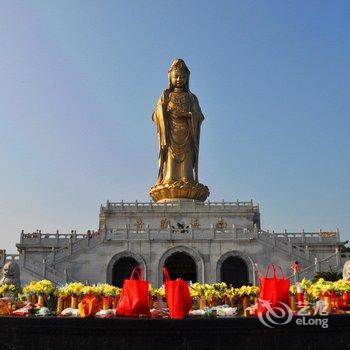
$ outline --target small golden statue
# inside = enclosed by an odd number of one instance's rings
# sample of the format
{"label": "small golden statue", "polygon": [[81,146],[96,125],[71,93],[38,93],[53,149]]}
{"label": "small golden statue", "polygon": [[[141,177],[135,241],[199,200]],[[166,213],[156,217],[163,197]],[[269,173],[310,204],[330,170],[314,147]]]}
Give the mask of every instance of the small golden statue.
{"label": "small golden statue", "polygon": [[135,228],[137,232],[142,230],[144,226],[144,224],[142,218],[138,217],[135,222],[134,225]]}
{"label": "small golden statue", "polygon": [[182,198],[193,199],[203,201],[209,196],[209,191],[208,187],[203,185],[198,182],[198,163],[200,132],[200,127],[204,117],[201,111],[197,98],[189,89],[189,80],[190,72],[185,63],[182,59],[176,59],[172,64],[168,73],[169,83],[168,89],[164,90],[158,101],[157,105],[151,119],[156,123],[158,137],[159,149],[159,165],[158,178],[156,183],[150,190],[151,197],[157,202],[172,199]]}

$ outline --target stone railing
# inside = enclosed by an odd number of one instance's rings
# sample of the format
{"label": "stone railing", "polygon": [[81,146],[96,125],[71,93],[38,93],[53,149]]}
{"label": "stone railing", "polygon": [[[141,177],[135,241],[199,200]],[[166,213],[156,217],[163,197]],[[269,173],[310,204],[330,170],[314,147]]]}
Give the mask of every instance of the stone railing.
{"label": "stone railing", "polygon": [[[136,229],[127,225],[125,228],[118,228],[102,232],[89,232],[89,234],[78,234],[74,231],[70,234],[45,234],[38,232],[36,236],[30,238],[22,232],[21,239],[21,243],[24,247],[35,245],[39,245],[45,247],[50,247],[52,251],[46,257],[47,266],[53,267],[58,263],[65,261],[85,250],[93,248],[109,240],[120,241],[182,241],[189,242],[193,240],[249,241],[260,240],[263,244],[267,244],[286,254],[295,259],[303,259],[311,262],[316,256],[309,249],[313,244],[328,243],[339,243],[339,240],[329,241],[329,237],[325,237],[321,235],[322,231],[314,233],[307,233],[303,231],[300,233],[278,233],[261,230],[256,227],[249,229],[237,228],[233,225],[232,227],[218,228],[213,226],[209,228],[195,228],[191,226],[180,228],[169,227],[165,229],[145,227],[141,229]],[[339,237],[339,231],[336,231],[336,238]]]}
{"label": "stone railing", "polygon": [[2,268],[5,264],[6,263],[10,261],[14,261],[18,263],[19,261],[19,254],[8,254],[7,255],[6,250],[0,250],[0,268]]}
{"label": "stone railing", "polygon": [[254,205],[252,200],[247,202],[238,201],[232,202],[209,202],[211,201],[204,202],[190,201],[184,202],[180,200],[176,201],[162,203],[148,202],[123,202],[125,201],[117,202],[113,202],[107,201],[106,205],[101,205],[100,212],[106,211],[143,211],[141,212],[158,210],[169,211],[177,211],[183,207],[195,209],[200,209],[204,211],[226,211],[238,210],[242,209],[259,210],[259,205]]}
{"label": "stone railing", "polygon": [[283,232],[279,232],[271,231],[267,230],[266,232],[273,234],[276,238],[283,239],[287,241],[290,239],[297,243],[315,243],[313,244],[322,243],[340,243],[340,233],[338,229],[334,231],[324,231],[320,230],[317,232],[306,232],[302,229],[301,232],[287,232],[287,229]]}
{"label": "stone railing", "polygon": [[[335,252],[326,257],[322,259],[318,259],[317,257],[314,257],[313,263],[305,268],[301,269],[298,273],[299,281],[303,278],[310,278],[310,276],[314,276],[317,272],[324,271],[328,271],[333,270],[331,271],[338,272],[342,268],[344,261],[342,261],[341,254],[336,247]],[[293,280],[294,276],[292,275],[288,277]]]}
{"label": "stone railing", "polygon": [[290,238],[284,239],[279,238],[279,236],[273,233],[267,232],[269,231],[259,230],[259,237],[260,241],[271,245],[277,249],[295,259],[302,259],[308,261],[314,258],[314,255],[309,251],[308,246],[301,247],[301,246],[295,244]]}
{"label": "stone railing", "polygon": [[246,229],[237,228],[224,228],[220,229],[213,226],[209,228],[195,228],[188,226],[178,228],[176,227],[169,227],[165,229],[155,229],[147,226],[141,229],[136,229],[127,225],[125,228],[119,228],[107,231],[107,239],[116,240],[149,240],[153,241],[176,240],[247,240],[257,238],[257,233],[252,230],[250,231]]}
{"label": "stone railing", "polygon": [[47,263],[49,266],[53,266],[56,264],[66,260],[76,255],[85,250],[96,247],[102,243],[106,240],[106,231],[105,233],[96,235],[87,235],[82,239],[76,240],[70,239],[66,246],[58,249],[52,249],[52,252],[47,255],[46,258]]}
{"label": "stone railing", "polygon": [[[182,234],[181,238],[192,239],[200,238],[201,239],[209,239],[224,238],[229,239],[248,238],[250,234],[254,239],[257,228],[249,229],[237,228],[233,225],[230,227],[218,228],[212,225],[210,228],[195,228],[190,225],[183,228],[169,227],[164,229],[158,228],[151,228],[147,225],[139,229],[127,225],[122,228],[117,228],[110,231],[115,239],[167,239],[180,238],[177,234]],[[64,250],[71,247],[74,250],[76,246],[82,245],[86,246],[86,240],[92,240],[96,237],[100,237],[105,233],[97,231],[87,231],[90,233],[78,234],[74,230],[69,234],[62,234],[57,231],[55,234],[47,233],[43,233],[39,231],[29,234],[22,231],[20,239],[20,246],[34,246],[62,248]],[[306,232],[303,230],[300,232],[279,232],[259,230],[259,232],[269,237],[271,241],[285,242],[285,246],[289,244],[303,246],[323,244],[331,244],[340,243],[340,235],[339,230],[333,231]],[[176,235],[173,238],[172,234]]]}

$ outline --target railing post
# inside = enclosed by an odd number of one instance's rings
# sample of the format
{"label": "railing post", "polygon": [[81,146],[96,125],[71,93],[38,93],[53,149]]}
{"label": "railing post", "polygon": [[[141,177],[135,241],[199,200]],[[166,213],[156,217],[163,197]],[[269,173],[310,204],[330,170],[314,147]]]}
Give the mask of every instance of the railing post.
{"label": "railing post", "polygon": [[[276,235],[273,233],[271,236],[273,246],[276,246]],[[267,231],[268,233],[270,232],[268,231]]]}
{"label": "railing post", "polygon": [[58,245],[59,241],[59,230],[57,230],[56,233],[56,242]]}
{"label": "railing post", "polygon": [[56,253],[55,247],[52,247],[52,264],[54,264]]}
{"label": "railing post", "polygon": [[69,239],[69,254],[72,255],[72,248],[73,244],[71,236]]}
{"label": "railing post", "polygon": [[103,236],[103,240],[104,242],[107,241],[107,234],[108,232],[106,228],[104,228]]}
{"label": "railing post", "polygon": [[255,223],[253,228],[254,238],[258,238],[258,231],[257,224]]}
{"label": "railing post", "polygon": [[146,226],[147,239],[150,240],[150,228],[148,223]]}
{"label": "railing post", "polygon": [[169,240],[172,240],[172,229],[170,223],[168,226]]}
{"label": "railing post", "polygon": [[318,272],[320,272],[320,265],[317,257],[315,257],[315,270],[316,274]]}
{"label": "railing post", "polygon": [[21,232],[20,241],[21,246],[23,244],[24,234],[24,230],[22,230]]}
{"label": "railing post", "polygon": [[217,231],[216,227],[213,225],[213,239],[216,239],[216,235]]}
{"label": "railing post", "polygon": [[320,229],[319,232],[319,241],[321,244],[323,240],[322,233],[322,229]]}
{"label": "railing post", "polygon": [[288,252],[289,256],[292,256],[293,250],[293,248],[292,243],[290,238],[289,237],[287,244],[288,242]]}
{"label": "railing post", "polygon": [[41,245],[41,241],[42,237],[41,230],[37,230],[38,232],[39,241],[39,245]]}
{"label": "railing post", "polygon": [[216,238],[215,237],[215,228],[214,224],[211,224],[211,229],[212,239]]}
{"label": "railing post", "polygon": [[338,268],[341,264],[341,258],[339,250],[339,247],[336,247],[335,251],[336,255],[336,265]]}
{"label": "railing post", "polygon": [[301,242],[304,243],[305,243],[306,239],[305,238],[305,233],[304,229],[302,229],[301,236]]}
{"label": "railing post", "polygon": [[26,251],[24,248],[22,251],[22,267],[26,266],[25,265],[26,259]]}
{"label": "railing post", "polygon": [[338,227],[336,230],[336,237],[337,243],[340,242],[340,232]]}
{"label": "railing post", "polygon": [[305,249],[305,254],[307,259],[309,260],[310,258],[310,253],[309,248],[306,244]]}
{"label": "railing post", "polygon": [[189,226],[189,231],[191,239],[192,241],[194,239],[193,228],[191,224]]}
{"label": "railing post", "polygon": [[233,232],[233,239],[237,240],[236,239],[238,238],[237,233],[237,229],[235,224],[232,224]]}
{"label": "railing post", "polygon": [[45,257],[42,261],[43,264],[42,269],[43,276],[46,277],[46,260]]}

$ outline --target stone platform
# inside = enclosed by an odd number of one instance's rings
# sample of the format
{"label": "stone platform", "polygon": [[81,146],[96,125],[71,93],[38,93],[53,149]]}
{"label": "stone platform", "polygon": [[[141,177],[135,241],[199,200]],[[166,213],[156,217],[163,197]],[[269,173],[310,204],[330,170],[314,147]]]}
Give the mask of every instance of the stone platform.
{"label": "stone platform", "polygon": [[[58,285],[73,281],[96,283],[106,282],[119,285],[135,264],[142,266],[145,273],[144,277],[154,286],[160,286],[163,282],[162,267],[170,265],[178,269],[183,269],[182,262],[186,269],[186,280],[211,283],[222,281],[238,285],[257,283],[256,266],[261,270],[271,262],[282,267],[286,276],[291,274],[290,266],[297,259],[301,265],[300,277],[312,278],[315,272],[329,269],[340,270],[342,263],[339,249],[341,245],[339,231],[327,232],[269,232],[260,228],[260,207],[252,201],[242,202],[204,202],[180,199],[161,203],[147,202],[108,202],[101,206],[99,216],[99,230],[78,234],[74,230],[70,234],[37,232],[29,233],[22,232],[18,245],[22,285],[36,279],[48,278]],[[7,258],[4,253],[2,259],[4,263]]]}
{"label": "stone platform", "polygon": [[314,350],[345,350],[350,348],[350,317],[346,315],[329,315],[328,320],[328,327],[297,325],[294,318],[288,325],[269,328],[262,325],[257,318],[210,319],[190,319],[180,320],[158,319],[75,319],[22,317],[24,318],[6,317],[0,317],[0,342],[2,350],[19,350],[42,349],[59,350],[82,349],[86,350],[107,349],[170,350],[174,349],[183,350],[218,350],[222,349],[257,350],[299,350],[303,349]]}

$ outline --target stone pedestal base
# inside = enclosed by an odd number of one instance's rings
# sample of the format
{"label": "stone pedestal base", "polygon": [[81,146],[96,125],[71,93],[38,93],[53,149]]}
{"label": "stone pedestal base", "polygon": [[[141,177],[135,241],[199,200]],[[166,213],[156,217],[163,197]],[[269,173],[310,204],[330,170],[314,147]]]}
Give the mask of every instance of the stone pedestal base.
{"label": "stone pedestal base", "polygon": [[155,202],[158,202],[169,199],[178,199],[182,198],[196,200],[203,202],[206,200],[210,193],[208,187],[200,183],[192,182],[177,181],[173,183],[155,185],[151,187],[149,193],[152,198]]}

